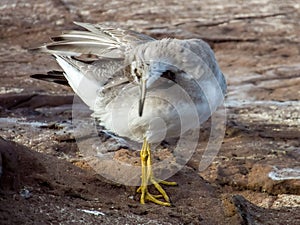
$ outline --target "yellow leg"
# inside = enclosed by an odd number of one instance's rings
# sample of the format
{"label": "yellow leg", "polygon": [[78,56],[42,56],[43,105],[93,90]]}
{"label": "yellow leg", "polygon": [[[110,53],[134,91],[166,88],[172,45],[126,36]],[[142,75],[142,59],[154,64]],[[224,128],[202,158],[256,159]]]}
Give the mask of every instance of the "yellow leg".
{"label": "yellow leg", "polygon": [[[138,188],[137,192],[141,192],[141,197],[140,202],[141,204],[145,204],[145,200],[148,200],[160,205],[167,206],[171,206],[170,200],[168,196],[160,184],[171,185],[177,185],[176,182],[169,182],[161,180],[155,179],[153,175],[151,159],[150,145],[145,138],[144,140],[140,155],[141,155],[142,174],[141,179],[142,179],[141,184],[142,185]],[[160,195],[153,195],[149,193],[148,188],[148,184],[153,184],[158,191],[159,191]],[[158,200],[158,198],[164,198],[165,202],[163,201]]]}

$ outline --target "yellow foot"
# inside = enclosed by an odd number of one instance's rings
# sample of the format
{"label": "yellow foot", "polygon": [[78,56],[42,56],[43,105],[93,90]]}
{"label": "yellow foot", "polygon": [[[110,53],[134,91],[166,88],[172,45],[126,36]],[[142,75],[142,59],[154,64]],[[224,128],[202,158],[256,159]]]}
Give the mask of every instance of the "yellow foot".
{"label": "yellow foot", "polygon": [[[174,186],[178,184],[175,182],[170,182],[162,180],[155,179],[153,175],[151,164],[150,146],[146,139],[144,139],[144,141],[143,146],[141,152],[142,174],[142,181],[141,185],[138,189],[137,192],[141,192],[141,196],[140,203],[143,204],[148,200],[160,205],[167,206],[171,206],[171,203],[170,199],[163,188],[162,188],[160,184],[161,184]],[[153,195],[149,193],[148,188],[148,184],[153,184],[160,194],[158,195]],[[162,197],[165,201],[157,200]]]}
{"label": "yellow foot", "polygon": [[[152,177],[150,180],[150,181],[156,188],[160,193],[159,195],[152,195],[148,190],[148,186],[140,186],[136,191],[141,193],[140,203],[144,205],[147,200],[155,203],[160,205],[167,206],[171,206],[171,202],[170,199],[165,191],[161,186],[160,183],[162,184],[174,186],[178,184],[175,182],[169,182],[161,180],[162,181],[158,182]],[[158,200],[160,199],[158,198],[163,198],[165,201]]]}

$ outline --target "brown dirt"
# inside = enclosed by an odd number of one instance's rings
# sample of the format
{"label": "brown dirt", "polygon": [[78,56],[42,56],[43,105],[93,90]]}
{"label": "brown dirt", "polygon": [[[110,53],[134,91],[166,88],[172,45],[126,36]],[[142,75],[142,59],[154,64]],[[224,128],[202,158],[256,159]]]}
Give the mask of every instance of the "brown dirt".
{"label": "brown dirt", "polygon": [[[195,1],[189,2],[168,0],[163,2],[103,1],[88,0],[83,2],[71,0],[3,0],[0,6],[0,137],[0,220],[0,224],[292,224],[300,224],[300,182],[299,178],[300,142],[300,53],[300,21],[299,4],[296,0],[286,1],[265,0],[261,1]],[[99,22],[126,27],[157,37],[202,38],[211,43],[222,70],[227,78],[229,88],[226,101],[227,117],[226,135],[218,155],[210,167],[202,172],[197,171],[209,130],[205,124],[199,147],[187,165],[170,179],[178,183],[178,187],[166,187],[175,207],[163,207],[152,204],[140,205],[134,188],[113,183],[96,174],[94,169],[86,162],[79,151],[72,132],[72,114],[73,92],[68,88],[31,79],[29,75],[59,68],[52,58],[46,55],[28,53],[27,49],[38,46],[64,30],[74,28],[72,21]],[[295,179],[271,180],[268,174],[276,169],[293,168],[299,171]],[[138,154],[129,150],[121,149],[115,153],[118,158],[135,163]],[[97,210],[105,215],[94,215],[81,210]]]}

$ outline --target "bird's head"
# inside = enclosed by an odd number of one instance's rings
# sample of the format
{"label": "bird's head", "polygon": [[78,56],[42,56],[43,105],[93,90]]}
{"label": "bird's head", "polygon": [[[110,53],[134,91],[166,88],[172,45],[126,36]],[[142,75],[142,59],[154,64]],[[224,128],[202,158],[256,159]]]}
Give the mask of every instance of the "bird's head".
{"label": "bird's head", "polygon": [[158,79],[167,75],[171,71],[173,70],[172,66],[162,62],[158,61],[154,61],[150,60],[151,61],[135,61],[131,63],[131,65],[130,69],[131,69],[130,73],[133,78],[134,82],[138,84],[140,90],[139,105],[139,116],[141,117],[143,113],[143,110],[146,97],[147,89]]}

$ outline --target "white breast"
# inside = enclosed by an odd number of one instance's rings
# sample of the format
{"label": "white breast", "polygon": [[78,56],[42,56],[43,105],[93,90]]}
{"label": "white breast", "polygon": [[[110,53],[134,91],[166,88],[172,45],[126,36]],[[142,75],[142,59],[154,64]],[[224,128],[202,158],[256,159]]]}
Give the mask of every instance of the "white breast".
{"label": "white breast", "polygon": [[[149,142],[154,143],[160,142],[168,137],[178,137],[186,131],[199,128],[200,124],[209,118],[211,114],[222,101],[223,99],[217,86],[206,81],[199,87],[196,82],[187,81],[180,80],[180,85],[164,79],[156,82],[149,89],[147,93],[144,109],[142,117],[138,115],[139,87],[133,84],[129,84],[117,90],[113,90],[109,93],[99,94],[94,108],[95,110],[94,116],[99,117],[103,126],[110,131],[120,136],[128,138],[135,141],[141,142],[145,136]],[[212,103],[208,104],[207,98]]]}

